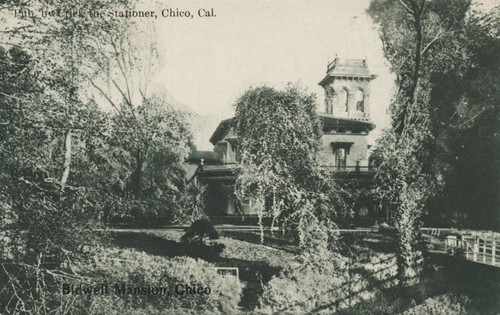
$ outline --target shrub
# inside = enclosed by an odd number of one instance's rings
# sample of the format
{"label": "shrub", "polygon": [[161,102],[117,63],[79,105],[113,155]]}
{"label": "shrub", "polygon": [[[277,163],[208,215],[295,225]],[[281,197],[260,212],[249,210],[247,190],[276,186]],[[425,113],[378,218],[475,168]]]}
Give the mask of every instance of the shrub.
{"label": "shrub", "polygon": [[373,253],[369,260],[361,264],[361,268],[368,272],[372,278],[378,282],[381,288],[390,288],[396,286],[399,282],[397,278],[397,263],[395,255],[391,254]]}
{"label": "shrub", "polygon": [[[194,310],[198,313],[233,313],[237,312],[242,290],[242,285],[240,281],[232,276],[220,276],[209,262],[186,257],[167,258],[152,256],[130,250],[121,251],[113,249],[104,251],[97,257],[92,264],[80,266],[80,272],[92,278],[94,283],[124,284],[136,287],[165,287],[173,294],[169,297],[152,295],[122,295],[110,294],[106,296],[91,296],[87,302],[80,305],[82,309],[102,310],[106,309],[106,314],[136,313],[154,313],[160,310],[164,313],[184,313],[188,310]],[[210,294],[197,294],[179,295],[175,293],[176,284],[186,284],[193,286],[210,287]]]}
{"label": "shrub", "polygon": [[194,221],[184,234],[181,239],[182,242],[196,243],[201,244],[208,239],[213,240],[219,238],[219,234],[211,222],[207,219],[200,219],[195,221]]}
{"label": "shrub", "polygon": [[225,247],[225,244],[213,243],[211,241],[219,238],[219,234],[211,222],[207,219],[199,219],[192,223],[190,227],[186,229],[185,234],[181,237],[181,241],[187,243],[191,246],[190,250],[191,256],[210,260],[215,259],[221,255]]}
{"label": "shrub", "polygon": [[340,305],[346,302],[347,294],[344,285],[348,278],[346,258],[329,250],[324,246],[319,245],[306,250],[301,254],[295,257],[283,270],[278,276],[274,276],[264,288],[261,300],[261,311],[266,313],[287,312],[298,313],[325,312],[330,313],[338,310]]}
{"label": "shrub", "polygon": [[452,294],[444,294],[439,296],[427,299],[421,304],[411,308],[404,312],[405,315],[417,315],[424,314],[445,315],[468,314],[478,314],[478,312],[472,309],[471,305],[471,301],[468,297],[464,296],[459,296]]}
{"label": "shrub", "polygon": [[204,211],[205,207],[205,203],[206,193],[207,189],[206,186],[196,181],[185,181],[180,193],[181,195],[180,206],[181,210],[177,215],[176,219],[176,223],[181,224],[188,224],[200,219],[206,218],[206,215]]}

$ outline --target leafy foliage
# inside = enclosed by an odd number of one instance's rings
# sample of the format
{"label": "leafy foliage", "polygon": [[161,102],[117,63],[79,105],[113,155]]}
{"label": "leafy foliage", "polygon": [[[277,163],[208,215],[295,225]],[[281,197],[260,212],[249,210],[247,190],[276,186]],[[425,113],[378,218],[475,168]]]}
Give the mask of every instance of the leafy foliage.
{"label": "leafy foliage", "polygon": [[342,204],[339,190],[332,179],[321,173],[317,159],[322,132],[314,96],[307,94],[296,86],[290,85],[282,92],[269,87],[250,88],[236,103],[235,129],[239,140],[238,152],[241,169],[236,185],[236,195],[242,201],[251,199],[261,219],[266,211],[273,219],[273,225],[276,221],[281,224],[284,231],[288,229],[294,232],[297,240],[302,243],[307,226],[319,216],[326,220],[331,220],[344,210],[341,206],[335,209],[335,205]]}
{"label": "leafy foliage", "polygon": [[[467,110],[462,110],[469,100],[467,93],[457,90],[458,99],[453,97],[449,98],[439,94],[440,87],[449,83],[443,83],[442,78],[447,76],[455,85],[455,79],[465,78],[476,65],[477,47],[481,40],[488,36],[493,24],[476,12],[471,12],[469,1],[460,1],[453,4],[443,1],[410,0],[406,1],[376,0],[370,4],[369,13],[379,26],[380,36],[384,45],[384,52],[391,65],[391,69],[396,75],[397,92],[394,96],[390,107],[392,123],[392,130],[388,131],[379,142],[375,155],[378,162],[378,186],[376,192],[381,200],[393,208],[393,221],[398,232],[400,276],[402,285],[407,285],[418,276],[422,259],[421,252],[419,228],[429,199],[443,186],[443,162],[438,162],[440,155],[436,154],[446,148],[447,144],[443,147],[443,121],[436,120],[433,114],[444,108],[455,111],[457,115],[445,115],[447,120],[465,121],[474,119],[474,105]],[[481,36],[471,38],[473,28]]]}
{"label": "leafy foliage", "polygon": [[405,315],[420,314],[475,314],[475,313],[479,314],[479,312],[473,310],[471,306],[471,301],[468,297],[464,296],[459,296],[452,294],[445,294],[436,297],[427,299],[421,304],[412,308],[411,308],[404,312]]}
{"label": "leafy foliage", "polygon": [[[15,288],[20,299],[5,301],[6,309],[9,313],[32,311],[36,313],[53,312],[63,313],[69,309],[73,312],[82,313],[133,314],[145,313],[152,314],[166,313],[177,314],[181,312],[191,314],[195,311],[210,313],[233,313],[237,311],[242,291],[242,285],[239,280],[231,276],[220,276],[210,263],[186,257],[168,259],[144,254],[129,250],[123,251],[105,249],[96,253],[92,260],[72,265],[74,273],[67,273],[39,268],[17,267],[17,269],[8,268],[12,275],[16,273],[19,283],[12,279],[1,282],[9,285],[3,290],[9,291]],[[171,296],[148,294],[116,294],[114,284],[124,284],[131,287],[157,287],[166,288]],[[108,294],[65,294],[61,290],[63,284],[89,286],[98,286],[108,284]],[[180,295],[174,290],[177,285],[185,286],[185,284],[211,288],[211,294],[198,294]]]}
{"label": "leafy foliage", "polygon": [[[141,65],[141,58],[136,58],[139,48],[131,44],[130,35],[135,23],[121,19],[91,19],[77,15],[71,16],[62,15],[49,18],[12,18],[0,36],[0,187],[1,248],[0,257],[1,264],[13,269],[0,269],[0,282],[9,284],[9,288],[0,292],[1,305],[8,310],[39,313],[51,311],[54,305],[46,304],[39,288],[44,277],[67,274],[78,278],[71,266],[94,255],[104,233],[96,231],[105,221],[114,216],[135,215],[164,215],[173,221],[178,212],[184,183],[182,163],[187,154],[190,136],[185,114],[168,106],[160,96],[147,96],[145,84],[134,85],[130,80],[134,71],[146,74],[152,58],[146,60],[146,67]],[[36,12],[42,5],[44,10],[81,11],[129,8],[134,6],[134,1],[26,1],[22,3],[10,1],[1,4],[2,9],[29,9]],[[111,113],[101,110],[104,100],[116,110]],[[155,47],[148,47],[149,55],[154,55]]]}
{"label": "leafy foliage", "polygon": [[187,296],[178,296],[174,295],[168,298],[160,296],[152,300],[150,296],[140,296],[133,298],[126,296],[126,306],[130,308],[144,308],[151,304],[156,309],[196,309],[201,312],[217,312],[232,313],[237,310],[242,291],[242,285],[239,280],[231,276],[220,276],[215,270],[213,265],[202,260],[196,260],[188,257],[168,258],[150,256],[132,251],[119,252],[115,250],[109,250],[98,257],[98,266],[96,270],[93,268],[87,269],[89,273],[93,273],[111,283],[127,283],[139,286],[146,285],[168,287],[173,294],[177,284],[197,285],[211,288],[211,293],[203,295],[196,294]]}
{"label": "leafy foliage", "polygon": [[307,241],[308,245],[303,247],[302,252],[286,263],[284,268],[279,275],[273,277],[264,287],[261,302],[260,310],[266,313],[314,313],[327,314],[349,310],[364,301],[371,302],[381,286],[391,287],[391,273],[395,273],[395,259],[385,259],[372,252],[363,260],[349,252],[349,258],[340,255],[337,247],[332,245],[332,237],[328,235],[328,228],[320,224],[316,224],[314,228],[309,229],[310,237]]}
{"label": "leafy foliage", "polygon": [[277,277],[273,277],[264,288],[261,301],[261,307],[264,312],[271,313],[282,312],[305,313],[330,312],[338,310],[339,301],[345,299],[346,291],[343,285],[348,280],[347,267],[347,260],[335,252],[327,248],[328,237],[325,229],[318,228],[314,234],[317,238],[311,238],[312,243],[304,249],[302,253],[294,257]]}
{"label": "leafy foliage", "polygon": [[207,219],[201,219],[194,221],[191,225],[186,231],[184,235],[182,236],[181,241],[186,242],[190,242],[203,243],[207,239],[213,240],[219,238],[219,234],[211,222]]}
{"label": "leafy foliage", "polygon": [[198,182],[200,181],[186,181],[183,186],[182,193],[182,197],[181,204],[182,212],[177,216],[180,223],[191,223],[197,220],[202,219],[206,217],[205,212],[205,208],[206,186]]}
{"label": "leafy foliage", "polygon": [[194,221],[188,229],[187,227],[185,234],[181,238],[181,242],[191,245],[190,250],[192,257],[199,257],[203,259],[212,260],[220,257],[225,248],[224,244],[213,242],[211,241],[218,239],[220,235],[213,225],[208,219],[205,218]]}

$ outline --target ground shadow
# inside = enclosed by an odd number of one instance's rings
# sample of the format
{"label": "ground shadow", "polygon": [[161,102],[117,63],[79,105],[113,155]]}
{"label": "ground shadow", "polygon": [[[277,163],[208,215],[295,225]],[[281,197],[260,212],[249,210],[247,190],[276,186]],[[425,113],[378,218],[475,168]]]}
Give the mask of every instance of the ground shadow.
{"label": "ground shadow", "polygon": [[120,232],[111,234],[113,244],[121,248],[132,248],[152,255],[168,257],[183,256],[187,256],[186,251],[185,244],[183,244],[160,237],[141,232]]}
{"label": "ground shadow", "polygon": [[396,244],[391,236],[383,235],[379,234],[369,233],[360,238],[358,243],[360,246],[368,248],[376,252],[387,254],[393,254],[396,250]]}
{"label": "ground shadow", "polygon": [[240,280],[247,282],[247,284],[243,291],[243,295],[239,305],[244,311],[253,311],[258,304],[258,300],[262,292],[262,286],[268,283],[272,277],[280,272],[281,268],[271,266],[265,262],[223,257],[217,254],[209,254],[202,251],[196,246],[174,241],[142,232],[120,232],[112,234],[112,243],[120,248],[131,248],[152,255],[167,257],[186,256],[194,258],[200,258],[212,263],[220,267],[239,267],[239,272]]}
{"label": "ground shadow", "polygon": [[[299,253],[297,245],[290,241],[273,235],[269,232],[265,232],[264,238],[264,242],[262,245],[294,254],[298,254]],[[261,238],[260,233],[256,232],[226,231],[222,231],[221,234],[227,237],[251,243],[261,245]]]}

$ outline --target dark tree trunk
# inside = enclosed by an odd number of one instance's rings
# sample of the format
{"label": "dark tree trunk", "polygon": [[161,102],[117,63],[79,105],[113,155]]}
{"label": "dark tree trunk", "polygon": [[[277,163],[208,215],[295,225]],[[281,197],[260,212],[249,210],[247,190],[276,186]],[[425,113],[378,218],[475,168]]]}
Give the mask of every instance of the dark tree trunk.
{"label": "dark tree trunk", "polygon": [[134,195],[138,198],[142,196],[142,190],[143,172],[143,168],[144,162],[142,154],[143,153],[139,150],[136,154],[136,168],[133,174],[132,175],[132,190]]}

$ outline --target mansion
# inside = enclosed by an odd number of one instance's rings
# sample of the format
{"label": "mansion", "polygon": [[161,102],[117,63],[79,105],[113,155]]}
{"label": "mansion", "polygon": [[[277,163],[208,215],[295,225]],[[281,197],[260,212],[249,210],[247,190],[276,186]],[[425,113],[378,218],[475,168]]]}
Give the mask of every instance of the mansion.
{"label": "mansion", "polygon": [[[319,113],[323,126],[322,147],[320,159],[321,164],[327,171],[336,172],[338,180],[352,180],[370,182],[374,172],[370,169],[369,156],[369,147],[367,143],[367,136],[375,127],[370,118],[370,81],[377,77],[370,73],[365,59],[336,59],[328,64],[325,77],[318,84],[323,87],[325,94],[324,112]],[[211,216],[246,215],[255,215],[251,200],[245,203],[241,204],[234,195],[234,184],[238,173],[237,158],[237,150],[238,140],[232,126],[232,119],[222,120],[212,135],[210,141],[214,146],[213,152],[207,152],[212,158],[209,162],[202,159],[194,176],[199,182],[207,185],[206,213]]]}

